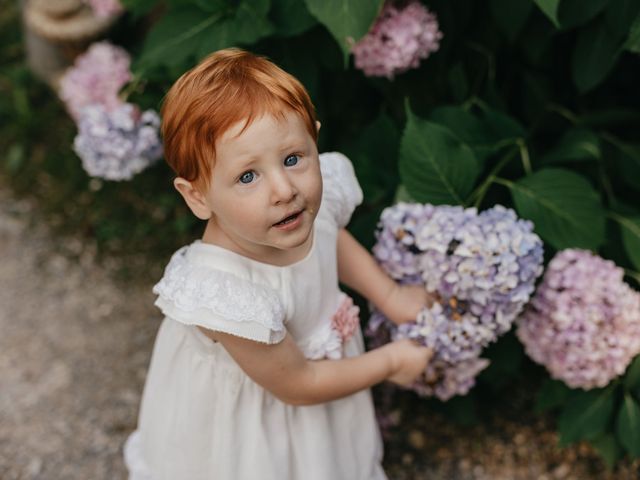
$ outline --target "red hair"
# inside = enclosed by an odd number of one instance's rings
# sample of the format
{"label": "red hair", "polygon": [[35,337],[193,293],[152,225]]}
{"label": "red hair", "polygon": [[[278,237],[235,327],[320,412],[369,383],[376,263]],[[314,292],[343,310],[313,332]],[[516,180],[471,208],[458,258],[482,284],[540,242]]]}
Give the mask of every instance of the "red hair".
{"label": "red hair", "polygon": [[300,82],[267,59],[236,48],[230,48],[212,53],[195,67],[184,74],[175,82],[165,97],[162,108],[162,129],[165,159],[177,175],[195,183],[196,187],[208,187],[215,158],[215,143],[232,126],[241,120],[246,122],[242,131],[248,127],[253,120],[265,114],[283,118],[286,112],[292,111],[301,116],[310,135],[317,143],[317,134],[315,110],[307,92]]}

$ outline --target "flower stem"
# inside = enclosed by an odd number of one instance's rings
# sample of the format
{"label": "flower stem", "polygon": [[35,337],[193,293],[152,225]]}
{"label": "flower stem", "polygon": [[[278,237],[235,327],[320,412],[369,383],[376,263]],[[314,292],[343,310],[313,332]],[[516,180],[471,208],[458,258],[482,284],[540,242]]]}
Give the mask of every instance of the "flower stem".
{"label": "flower stem", "polygon": [[526,175],[531,175],[532,171],[532,167],[531,165],[529,153],[527,148],[526,143],[523,138],[517,138],[517,144],[519,147],[521,159],[524,171],[525,171]]}

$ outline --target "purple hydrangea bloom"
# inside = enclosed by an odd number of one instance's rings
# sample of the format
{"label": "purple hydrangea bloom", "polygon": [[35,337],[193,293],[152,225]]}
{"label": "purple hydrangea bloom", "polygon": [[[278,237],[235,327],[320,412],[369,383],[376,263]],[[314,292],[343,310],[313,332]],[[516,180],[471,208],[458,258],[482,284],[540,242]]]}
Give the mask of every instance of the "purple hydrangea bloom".
{"label": "purple hydrangea bloom", "polygon": [[119,107],[123,102],[118,96],[120,89],[132,78],[130,70],[130,55],[123,49],[105,41],[92,44],[88,50],[77,58],[73,66],[63,76],[60,81],[59,96],[65,103],[72,117],[78,122],[82,108],[92,104],[100,104],[109,110]]}
{"label": "purple hydrangea bloom", "polygon": [[522,316],[518,320],[517,335],[524,345],[527,353],[533,360],[545,366],[553,378],[563,381],[572,388],[592,389],[605,386],[614,378],[623,373],[633,358],[640,353],[640,294],[629,287],[623,280],[624,271],[612,262],[584,250],[569,249],[559,252],[550,262],[534,297]]}
{"label": "purple hydrangea bloom", "polygon": [[110,111],[101,105],[91,105],[84,108],[78,122],[79,132],[74,141],[74,149],[82,161],[83,166],[90,176],[103,178],[109,180],[129,180],[136,174],[148,167],[162,156],[162,148],[158,131],[160,120],[156,112],[149,110],[141,113],[135,105],[125,103]]}
{"label": "purple hydrangea bloom", "polygon": [[390,1],[386,2],[380,14],[368,33],[352,47],[356,68],[362,69],[367,76],[385,76],[391,79],[397,74],[413,68],[417,68],[421,60],[425,59],[432,53],[439,49],[439,42],[442,37],[435,14],[430,13],[418,0],[412,0],[404,6],[399,6],[397,2]]}
{"label": "purple hydrangea bloom", "polygon": [[451,397],[447,392],[467,392],[474,376],[486,366],[486,361],[479,359],[482,349],[508,330],[534,291],[536,278],[542,273],[543,252],[541,239],[533,232],[532,222],[518,219],[513,211],[499,205],[478,214],[473,208],[408,204],[401,203],[385,210],[382,215],[374,253],[383,268],[400,283],[415,283],[416,276],[436,301],[428,308],[422,309],[415,322],[397,326],[387,320],[378,312],[374,312],[368,331],[370,337],[380,344],[385,328],[393,339],[412,338],[434,349],[434,360],[438,373],[434,382],[413,388],[419,393],[436,395],[443,399]]}

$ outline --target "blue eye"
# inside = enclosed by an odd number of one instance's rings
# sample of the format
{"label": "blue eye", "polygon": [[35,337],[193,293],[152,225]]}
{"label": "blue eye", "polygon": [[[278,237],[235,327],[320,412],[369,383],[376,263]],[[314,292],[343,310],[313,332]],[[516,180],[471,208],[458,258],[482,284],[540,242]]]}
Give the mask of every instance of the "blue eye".
{"label": "blue eye", "polygon": [[240,176],[239,181],[244,184],[248,184],[252,182],[254,180],[255,176],[254,172],[250,171],[247,171]]}
{"label": "blue eye", "polygon": [[294,166],[298,163],[299,157],[298,159],[298,155],[288,155],[284,161],[284,165],[289,167],[290,166]]}

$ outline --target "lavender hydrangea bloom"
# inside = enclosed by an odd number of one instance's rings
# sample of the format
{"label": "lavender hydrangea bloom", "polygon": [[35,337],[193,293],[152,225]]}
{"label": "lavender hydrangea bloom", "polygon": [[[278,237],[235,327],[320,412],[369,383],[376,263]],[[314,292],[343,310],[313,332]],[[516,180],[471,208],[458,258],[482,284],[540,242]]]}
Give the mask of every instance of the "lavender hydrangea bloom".
{"label": "lavender hydrangea bloom", "polygon": [[141,114],[136,106],[129,104],[123,104],[109,112],[104,106],[95,104],[84,108],[79,119],[79,132],[74,141],[74,149],[82,161],[83,166],[90,176],[103,178],[109,180],[129,180],[136,174],[148,167],[162,156],[162,147],[158,132],[160,120],[156,112],[148,110]]}
{"label": "lavender hydrangea bloom", "polygon": [[412,68],[417,68],[420,61],[439,49],[439,42],[442,37],[435,14],[430,13],[418,0],[414,0],[402,7],[396,6],[396,2],[388,1],[374,24],[366,36],[352,47],[356,67],[364,71],[367,76],[385,76],[391,79],[397,74]]}
{"label": "lavender hydrangea bloom", "polygon": [[508,330],[534,291],[535,280],[542,272],[543,251],[541,239],[534,234],[532,223],[518,219],[513,211],[498,205],[479,214],[473,208],[407,204],[399,204],[383,212],[374,253],[384,269],[401,283],[414,283],[417,274],[427,290],[436,300],[432,306],[421,311],[415,322],[397,326],[388,321],[380,321],[380,312],[374,312],[373,323],[368,327],[369,336],[375,340],[383,337],[381,332],[387,329],[392,339],[412,338],[435,350],[434,365],[438,365],[436,380],[414,388],[419,393],[436,395],[443,399],[451,397],[447,392],[466,393],[472,384],[473,377],[486,366],[486,360],[479,359],[482,349]]}
{"label": "lavender hydrangea bloom", "polygon": [[132,78],[130,70],[130,57],[126,51],[107,42],[103,41],[92,44],[88,51],[77,58],[73,66],[64,75],[60,81],[59,96],[65,103],[72,117],[78,122],[83,107],[93,104],[100,104],[110,111],[123,103],[118,96],[120,89]]}
{"label": "lavender hydrangea bloom", "polygon": [[482,358],[471,358],[471,359],[455,363],[451,363],[438,359],[429,363],[424,377],[424,381],[417,382],[412,388],[421,396],[434,396],[443,401],[447,401],[454,396],[459,395],[466,395],[475,384],[475,377],[490,364],[489,360]]}
{"label": "lavender hydrangea bloom", "polygon": [[530,358],[547,368],[552,377],[563,381],[572,388],[592,389],[605,386],[614,378],[623,373],[633,358],[640,353],[640,294],[623,282],[623,270],[610,261],[583,250],[569,249],[558,253],[549,264],[536,294],[522,316],[518,319],[517,334]]}

